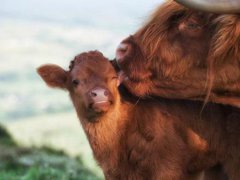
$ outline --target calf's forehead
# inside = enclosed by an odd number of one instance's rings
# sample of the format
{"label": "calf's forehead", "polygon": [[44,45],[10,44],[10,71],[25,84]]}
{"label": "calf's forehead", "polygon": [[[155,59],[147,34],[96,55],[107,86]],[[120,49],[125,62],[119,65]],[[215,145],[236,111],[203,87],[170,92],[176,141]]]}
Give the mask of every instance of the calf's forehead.
{"label": "calf's forehead", "polygon": [[71,76],[75,77],[76,76],[86,78],[92,76],[102,77],[106,77],[111,76],[116,74],[116,73],[110,62],[107,60],[103,60],[87,59],[89,60],[82,61],[76,64],[72,70],[71,72]]}

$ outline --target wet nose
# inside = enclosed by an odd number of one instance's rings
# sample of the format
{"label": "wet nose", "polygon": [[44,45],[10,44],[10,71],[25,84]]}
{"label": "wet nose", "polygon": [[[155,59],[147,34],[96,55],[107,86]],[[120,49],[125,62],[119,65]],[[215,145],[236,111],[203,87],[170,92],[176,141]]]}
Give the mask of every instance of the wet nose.
{"label": "wet nose", "polygon": [[101,88],[94,88],[96,89],[92,89],[89,93],[89,95],[91,98],[96,104],[96,102],[100,103],[98,102],[103,102],[108,101],[109,97],[109,91],[107,89]]}
{"label": "wet nose", "polygon": [[117,46],[116,55],[116,60],[119,62],[124,60],[125,56],[127,56],[128,52],[130,48],[128,44],[124,43],[120,43],[118,47]]}

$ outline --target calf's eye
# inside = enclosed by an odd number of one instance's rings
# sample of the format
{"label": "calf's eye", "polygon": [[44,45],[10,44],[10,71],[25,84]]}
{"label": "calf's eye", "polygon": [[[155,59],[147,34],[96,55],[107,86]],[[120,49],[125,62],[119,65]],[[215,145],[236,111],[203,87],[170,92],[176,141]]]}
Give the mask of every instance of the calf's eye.
{"label": "calf's eye", "polygon": [[80,82],[80,81],[76,79],[72,81],[72,83],[74,86],[78,86]]}

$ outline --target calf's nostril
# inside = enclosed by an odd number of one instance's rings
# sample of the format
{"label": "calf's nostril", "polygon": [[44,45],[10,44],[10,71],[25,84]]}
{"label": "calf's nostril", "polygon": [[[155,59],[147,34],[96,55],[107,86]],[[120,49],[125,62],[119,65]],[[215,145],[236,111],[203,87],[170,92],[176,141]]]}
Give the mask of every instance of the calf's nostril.
{"label": "calf's nostril", "polygon": [[95,92],[91,92],[90,95],[92,97],[96,97],[97,95],[97,93]]}
{"label": "calf's nostril", "polygon": [[104,93],[105,96],[109,96],[109,91],[105,90]]}

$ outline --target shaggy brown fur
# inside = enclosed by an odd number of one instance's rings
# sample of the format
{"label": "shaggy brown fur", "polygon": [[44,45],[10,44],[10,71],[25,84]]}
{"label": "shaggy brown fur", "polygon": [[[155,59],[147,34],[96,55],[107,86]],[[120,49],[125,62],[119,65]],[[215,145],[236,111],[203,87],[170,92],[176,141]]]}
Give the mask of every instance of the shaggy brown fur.
{"label": "shaggy brown fur", "polygon": [[[143,100],[133,97],[123,89],[120,89],[120,95],[117,86],[116,72],[105,57],[100,52],[95,52],[84,53],[77,56],[70,66],[70,71],[65,71],[61,67],[54,65],[45,65],[39,68],[38,72],[45,82],[50,86],[68,90],[71,98],[84,130],[87,136],[95,157],[104,172],[106,179],[132,179],[136,180],[147,179],[172,180],[203,179],[204,175],[200,177],[202,171],[221,163],[231,180],[240,180],[240,174],[239,167],[240,163],[240,125],[239,118],[240,114],[239,110],[232,107],[224,107],[220,105],[212,104],[207,104],[202,113],[200,113],[202,105],[200,102],[177,100],[161,99],[163,98]],[[105,90],[107,100],[103,103],[98,104],[93,99],[98,95],[90,96],[95,88]],[[213,179],[212,174],[206,171],[205,179]]]}
{"label": "shaggy brown fur", "polygon": [[128,78],[123,82],[133,94],[140,96],[154,95],[168,98],[172,98],[197,100],[206,100],[240,107],[240,70],[239,66],[240,58],[240,14],[227,14],[229,15],[214,14],[190,10],[170,0],[159,7],[146,24],[133,35],[124,40],[116,53],[116,58],[120,67]]}

